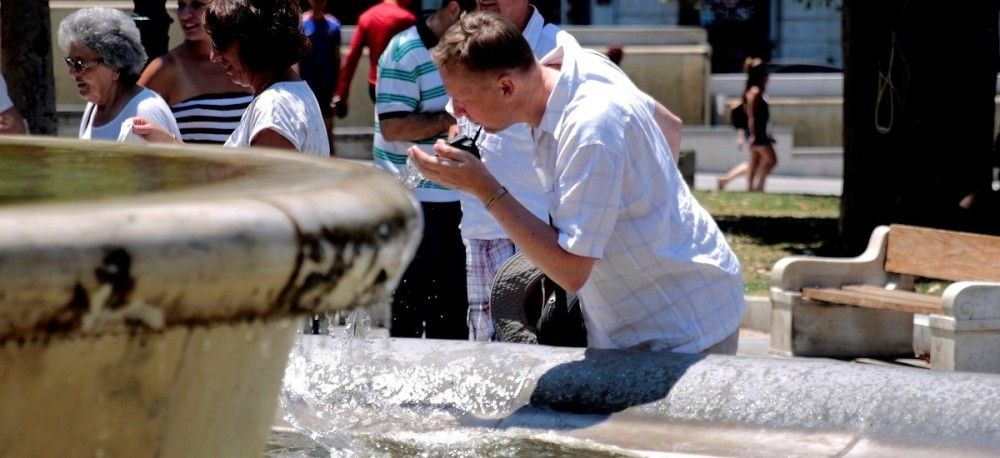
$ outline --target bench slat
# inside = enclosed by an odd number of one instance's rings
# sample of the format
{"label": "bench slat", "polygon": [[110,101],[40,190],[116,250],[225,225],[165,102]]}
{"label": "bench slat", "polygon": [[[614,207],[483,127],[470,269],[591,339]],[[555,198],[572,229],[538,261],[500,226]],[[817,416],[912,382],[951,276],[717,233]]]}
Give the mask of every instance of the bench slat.
{"label": "bench slat", "polygon": [[941,298],[936,296],[909,291],[897,290],[890,290],[883,287],[872,285],[847,285],[840,288],[844,290],[855,291],[884,297],[890,300],[895,300],[899,302],[907,302],[923,304],[931,306],[935,306],[941,304]]}
{"label": "bench slat", "polygon": [[804,288],[802,292],[804,297],[815,300],[871,308],[885,309],[917,314],[940,314],[943,310],[939,299],[935,305],[921,301],[904,302],[901,298],[872,293],[832,288]]}
{"label": "bench slat", "polygon": [[903,225],[890,225],[885,266],[885,271],[953,281],[1000,281],[1000,237]]}

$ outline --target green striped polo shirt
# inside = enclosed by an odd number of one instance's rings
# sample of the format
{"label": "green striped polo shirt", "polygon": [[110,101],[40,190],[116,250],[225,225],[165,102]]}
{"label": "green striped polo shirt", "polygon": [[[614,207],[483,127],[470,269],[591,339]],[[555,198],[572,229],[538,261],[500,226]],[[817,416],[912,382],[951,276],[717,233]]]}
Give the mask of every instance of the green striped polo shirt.
{"label": "green striped polo shirt", "polygon": [[[416,26],[412,26],[393,37],[378,61],[378,76],[376,88],[375,115],[375,134],[373,148],[373,156],[376,167],[398,176],[406,168],[407,152],[410,146],[416,144],[429,154],[433,154],[431,148],[438,138],[445,138],[446,131],[435,137],[415,141],[386,141],[381,134],[380,118],[403,116],[414,112],[429,113],[444,111],[449,99],[445,91],[440,74]],[[426,202],[447,202],[459,200],[457,192],[429,180],[422,180],[414,191],[418,200]]]}

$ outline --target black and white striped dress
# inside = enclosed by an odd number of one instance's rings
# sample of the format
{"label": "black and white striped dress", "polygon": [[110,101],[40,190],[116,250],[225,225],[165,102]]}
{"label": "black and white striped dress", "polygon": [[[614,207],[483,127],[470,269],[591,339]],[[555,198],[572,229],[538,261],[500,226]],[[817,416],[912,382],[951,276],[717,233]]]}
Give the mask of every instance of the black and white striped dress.
{"label": "black and white striped dress", "polygon": [[186,143],[223,144],[240,123],[243,114],[247,107],[253,99],[253,95],[239,92],[205,94],[191,98],[170,107],[179,127],[182,140]]}

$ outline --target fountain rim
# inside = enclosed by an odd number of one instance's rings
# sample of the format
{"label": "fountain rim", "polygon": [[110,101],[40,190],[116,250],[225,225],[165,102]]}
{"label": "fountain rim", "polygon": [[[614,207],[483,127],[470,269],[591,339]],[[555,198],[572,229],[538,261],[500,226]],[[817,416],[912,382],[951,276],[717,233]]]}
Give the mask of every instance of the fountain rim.
{"label": "fountain rim", "polygon": [[[18,212],[29,208],[33,211],[48,211],[59,212],[69,207],[81,207],[117,205],[126,206],[137,204],[166,203],[192,199],[201,202],[269,196],[298,192],[308,189],[326,188],[358,179],[375,179],[390,185],[397,181],[360,161],[321,157],[270,148],[231,148],[219,146],[195,144],[146,144],[124,143],[100,140],[84,140],[48,137],[0,135],[0,145],[27,146],[48,146],[85,152],[101,149],[105,153],[140,154],[165,158],[177,158],[238,167],[243,172],[240,176],[230,177],[219,183],[195,185],[173,190],[156,190],[135,195],[103,197],[95,200],[46,201],[0,205],[0,219],[8,212]],[[276,180],[278,174],[283,178],[296,178],[295,182]],[[210,197],[202,193],[206,188],[214,192]]]}
{"label": "fountain rim", "polygon": [[331,311],[384,300],[390,294],[417,246],[422,225],[419,202],[395,178],[370,166],[278,150],[243,150],[206,146],[140,145],[62,139],[0,136],[0,145],[43,146],[81,151],[180,157],[245,167],[245,174],[209,184],[193,183],[191,187],[82,201],[40,202],[0,206],[0,312],[0,342],[49,335],[91,335],[144,329],[158,331],[174,325],[192,325]]}

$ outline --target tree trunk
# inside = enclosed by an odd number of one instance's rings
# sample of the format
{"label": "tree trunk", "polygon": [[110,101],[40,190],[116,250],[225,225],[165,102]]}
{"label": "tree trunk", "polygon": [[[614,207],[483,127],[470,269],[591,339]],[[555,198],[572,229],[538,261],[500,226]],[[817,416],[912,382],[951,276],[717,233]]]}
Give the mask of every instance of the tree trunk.
{"label": "tree trunk", "polygon": [[169,29],[172,19],[167,12],[165,0],[134,0],[133,18],[140,32],[141,40],[149,61],[167,53],[169,44]]}
{"label": "tree trunk", "polygon": [[50,9],[47,1],[5,1],[0,3],[0,66],[5,77],[12,100],[19,111],[28,122],[31,133],[36,134],[57,135],[57,123],[55,107],[55,92],[53,71],[52,46],[50,36]]}
{"label": "tree trunk", "polygon": [[841,206],[841,232],[848,252],[858,252],[864,247],[873,228],[879,224],[898,223],[953,229],[982,228],[982,221],[972,222],[957,204],[970,192],[988,189],[991,177],[998,38],[997,30],[998,10],[997,2],[964,2],[960,7],[933,2],[910,2],[906,0],[843,0],[844,91],[844,185]]}

